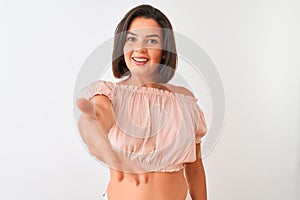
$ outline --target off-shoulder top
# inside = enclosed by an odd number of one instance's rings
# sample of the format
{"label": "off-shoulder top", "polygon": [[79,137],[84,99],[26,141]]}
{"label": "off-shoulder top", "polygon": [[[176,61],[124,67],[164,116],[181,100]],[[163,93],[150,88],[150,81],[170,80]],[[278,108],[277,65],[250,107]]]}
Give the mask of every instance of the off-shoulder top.
{"label": "off-shoulder top", "polygon": [[81,97],[90,99],[96,95],[104,95],[108,97],[112,104],[115,122],[108,134],[108,138],[113,148],[120,153],[136,162],[147,171],[164,172],[172,172],[181,170],[185,163],[196,161],[196,143],[201,143],[201,138],[206,134],[207,130],[204,114],[197,103],[198,99],[192,96],[151,87],[128,85],[124,85],[108,81],[99,80],[94,82],[82,89],[81,93]]}

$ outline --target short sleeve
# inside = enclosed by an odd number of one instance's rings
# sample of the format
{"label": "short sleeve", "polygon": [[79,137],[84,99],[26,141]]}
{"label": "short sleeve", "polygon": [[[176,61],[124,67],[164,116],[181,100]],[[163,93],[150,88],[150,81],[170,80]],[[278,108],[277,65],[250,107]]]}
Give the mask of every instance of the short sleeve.
{"label": "short sleeve", "polygon": [[98,80],[85,87],[81,90],[80,95],[83,98],[85,98],[90,100],[92,98],[96,95],[103,95],[107,96],[112,102],[113,95],[114,83],[112,82],[100,80]]}
{"label": "short sleeve", "polygon": [[203,111],[202,110],[198,104],[197,107],[197,115],[196,122],[197,122],[195,134],[195,139],[196,143],[201,143],[201,139],[207,132],[207,127],[206,122]]}

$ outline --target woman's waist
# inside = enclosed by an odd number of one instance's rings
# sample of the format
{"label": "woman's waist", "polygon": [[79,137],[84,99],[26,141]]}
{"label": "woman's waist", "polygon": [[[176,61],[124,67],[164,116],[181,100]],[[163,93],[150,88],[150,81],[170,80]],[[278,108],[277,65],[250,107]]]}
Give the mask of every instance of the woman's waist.
{"label": "woman's waist", "polygon": [[[178,200],[184,200],[187,193],[187,184],[183,172],[183,168],[179,171],[173,172],[153,172],[147,173],[148,178],[148,182],[146,183],[141,182],[138,186],[133,182],[125,176],[125,178],[121,181],[119,181],[115,170],[112,169],[110,170],[111,174],[110,181],[108,185],[108,191],[109,195],[115,199],[122,197],[125,199],[135,199],[136,197],[140,197],[136,199],[162,199],[169,200],[167,199]],[[173,196],[174,191],[176,191],[176,196]]]}

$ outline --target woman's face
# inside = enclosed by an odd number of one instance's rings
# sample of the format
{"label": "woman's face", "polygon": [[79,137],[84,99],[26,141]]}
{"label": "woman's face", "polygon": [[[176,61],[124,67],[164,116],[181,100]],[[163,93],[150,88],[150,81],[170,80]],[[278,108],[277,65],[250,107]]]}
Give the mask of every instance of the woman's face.
{"label": "woman's face", "polygon": [[163,39],[162,37],[161,28],[157,22],[153,19],[149,18],[137,17],[131,23],[127,33],[124,48],[124,56],[126,64],[131,74],[139,75],[150,78],[155,76],[155,73],[161,61],[162,55],[162,43]]}

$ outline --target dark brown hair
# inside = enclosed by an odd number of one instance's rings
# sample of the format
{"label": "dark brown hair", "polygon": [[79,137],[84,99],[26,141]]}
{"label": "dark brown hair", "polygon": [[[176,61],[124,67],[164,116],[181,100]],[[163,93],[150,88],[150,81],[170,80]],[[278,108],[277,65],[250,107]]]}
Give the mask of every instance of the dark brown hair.
{"label": "dark brown hair", "polygon": [[161,76],[157,82],[165,83],[169,81],[174,75],[177,64],[177,57],[175,41],[172,26],[170,22],[166,16],[159,10],[149,5],[140,5],[130,10],[123,18],[118,25],[115,31],[114,44],[112,59],[112,67],[113,73],[116,78],[121,78],[129,74],[129,70],[126,65],[123,50],[126,38],[126,33],[128,30],[133,19],[139,17],[150,18],[155,20],[159,24],[162,29],[163,45],[163,53],[160,65],[157,72]]}

